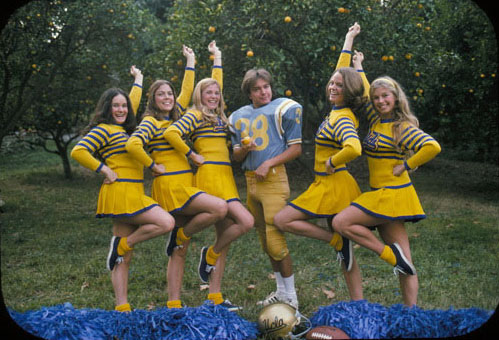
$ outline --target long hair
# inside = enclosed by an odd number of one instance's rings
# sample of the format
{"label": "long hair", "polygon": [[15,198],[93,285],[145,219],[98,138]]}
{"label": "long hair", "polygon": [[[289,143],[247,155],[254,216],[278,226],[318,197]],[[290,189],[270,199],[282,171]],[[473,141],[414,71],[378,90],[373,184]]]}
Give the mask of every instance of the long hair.
{"label": "long hair", "polygon": [[365,89],[362,78],[354,68],[348,67],[343,67],[334,71],[331,77],[326,86],[326,96],[329,97],[329,87],[332,82],[333,76],[337,73],[341,74],[343,81],[343,93],[344,105],[352,110],[357,117],[359,111],[365,106],[369,99],[365,94]]}
{"label": "long hair", "polygon": [[395,98],[395,104],[392,112],[394,117],[395,123],[393,124],[392,131],[397,148],[401,138],[402,131],[407,127],[407,124],[417,127],[419,127],[419,122],[417,118],[410,109],[409,103],[405,93],[399,83],[392,78],[387,76],[376,78],[371,84],[370,89],[370,97],[373,98],[374,91],[379,88],[385,88],[392,92]]}
{"label": "long hair", "polygon": [[165,80],[157,80],[150,86],[147,94],[148,98],[145,111],[143,116],[152,116],[158,120],[162,120],[165,113],[160,110],[156,105],[155,96],[158,89],[163,85],[168,85],[171,89],[173,93],[174,97],[174,101],[172,110],[168,114],[169,118],[174,121],[178,120],[181,115],[180,111],[177,105],[177,97],[174,86],[169,81]]}
{"label": "long hair", "polygon": [[89,124],[84,129],[82,132],[83,135],[87,134],[92,128],[100,124],[116,124],[116,122],[112,116],[112,99],[118,95],[121,95],[125,97],[127,102],[128,113],[125,122],[121,125],[129,135],[132,134],[136,127],[136,119],[134,114],[132,105],[129,97],[126,92],[119,88],[109,88],[102,94],[97,104],[92,118]]}
{"label": "long hair", "polygon": [[217,118],[220,118],[226,126],[228,124],[228,120],[224,112],[224,102],[222,92],[220,91],[220,100],[218,106],[215,110],[211,110],[206,107],[202,102],[202,94],[205,89],[209,86],[216,84],[220,90],[220,85],[215,79],[211,78],[205,78],[197,83],[194,89],[192,99],[193,103],[192,108],[201,111],[202,113],[203,120],[209,122],[213,124],[217,124]]}

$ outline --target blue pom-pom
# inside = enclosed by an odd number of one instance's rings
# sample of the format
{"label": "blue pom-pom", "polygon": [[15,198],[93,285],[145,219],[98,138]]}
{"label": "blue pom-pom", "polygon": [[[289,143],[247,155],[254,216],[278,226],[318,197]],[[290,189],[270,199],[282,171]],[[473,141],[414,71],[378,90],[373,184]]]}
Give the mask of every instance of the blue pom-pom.
{"label": "blue pom-pom", "polygon": [[20,313],[9,309],[12,318],[23,328],[34,335],[47,339],[111,339],[115,337],[122,340],[141,339],[200,339],[219,340],[232,339],[236,340],[247,339],[256,339],[258,335],[257,325],[242,318],[236,313],[228,311],[225,307],[213,305],[210,301],[199,307],[175,309],[161,308],[153,311],[137,310],[127,313],[94,309],[76,309],[69,303],[52,307],[44,307],[39,310]]}
{"label": "blue pom-pom", "polygon": [[310,319],[313,326],[327,325],[336,327],[341,329],[353,339],[360,338],[366,339],[387,338],[429,338],[452,337],[467,334],[484,324],[491,316],[493,312],[475,308],[456,310],[452,308],[448,310],[424,310],[416,306],[408,307],[398,304],[387,307],[362,300],[361,301],[343,302],[320,308]]}

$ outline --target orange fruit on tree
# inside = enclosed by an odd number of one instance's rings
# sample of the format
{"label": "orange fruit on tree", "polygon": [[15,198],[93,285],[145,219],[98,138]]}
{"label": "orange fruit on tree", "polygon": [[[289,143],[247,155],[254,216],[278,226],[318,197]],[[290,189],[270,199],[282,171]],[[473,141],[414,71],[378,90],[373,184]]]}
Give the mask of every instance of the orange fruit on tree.
{"label": "orange fruit on tree", "polygon": [[254,55],[253,51],[249,50],[249,52],[248,50],[246,54],[247,56],[248,57],[253,57]]}
{"label": "orange fruit on tree", "polygon": [[217,29],[213,26],[210,26],[209,29],[208,29],[210,33],[214,33],[216,30]]}
{"label": "orange fruit on tree", "polygon": [[285,91],[285,95],[289,97],[292,95],[292,91],[288,89],[288,90]]}
{"label": "orange fruit on tree", "polygon": [[385,56],[382,56],[381,60],[382,58],[382,61],[386,62],[388,60],[388,56],[384,55]]}
{"label": "orange fruit on tree", "polygon": [[286,23],[290,23],[292,20],[293,19],[289,16],[286,16],[284,19],[284,20]]}

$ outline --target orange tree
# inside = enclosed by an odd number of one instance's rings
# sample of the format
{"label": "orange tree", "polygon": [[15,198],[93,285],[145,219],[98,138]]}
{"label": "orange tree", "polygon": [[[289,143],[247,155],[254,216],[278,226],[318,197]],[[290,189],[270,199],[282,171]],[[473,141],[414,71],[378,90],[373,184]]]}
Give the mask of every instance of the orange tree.
{"label": "orange tree", "polygon": [[[183,43],[192,46],[197,53],[197,79],[208,76],[211,62],[206,47],[214,38],[223,51],[224,73],[224,95],[230,112],[249,102],[240,92],[241,79],[247,69],[260,66],[268,69],[274,76],[274,90],[276,97],[288,94],[304,105],[304,137],[311,141],[316,128],[330,108],[325,98],[325,86],[336,64],[348,27],[356,21],[360,23],[363,31],[355,41],[354,48],[363,51],[366,57],[364,64],[369,80],[388,73],[403,85],[420,120],[422,128],[434,135],[445,145],[468,150],[468,157],[483,160],[499,155],[498,142],[493,136],[497,129],[497,82],[495,76],[497,65],[497,49],[493,27],[484,12],[469,0],[449,1],[441,0],[361,0],[353,2],[338,0],[286,0],[266,1],[206,0],[202,1],[177,1],[170,10],[164,26],[164,48],[149,56],[147,64],[151,74],[169,77],[180,85],[183,68],[181,61],[180,47]],[[478,112],[484,115],[470,125],[471,117]]]}
{"label": "orange tree", "polygon": [[42,146],[47,151],[61,156],[65,177],[71,177],[71,169],[68,157],[68,148],[83,126],[87,124],[100,94],[108,87],[117,86],[129,89],[133,80],[128,73],[131,64],[140,65],[154,38],[154,18],[130,0],[116,0],[97,2],[88,0],[64,1],[34,1],[18,9],[9,19],[2,31],[0,39],[0,77],[2,84],[0,99],[0,113],[1,117],[0,142],[5,135],[17,130],[19,135],[28,137],[25,141]]}

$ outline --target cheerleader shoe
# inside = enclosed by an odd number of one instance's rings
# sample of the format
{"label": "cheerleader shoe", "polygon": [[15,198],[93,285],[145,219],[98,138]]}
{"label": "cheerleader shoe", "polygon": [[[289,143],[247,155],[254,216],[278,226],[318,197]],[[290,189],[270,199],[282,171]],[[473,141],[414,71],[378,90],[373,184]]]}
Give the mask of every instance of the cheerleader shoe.
{"label": "cheerleader shoe", "polygon": [[340,263],[343,262],[345,266],[346,271],[348,272],[351,270],[353,261],[352,260],[353,248],[352,243],[349,239],[342,236],[342,240],[343,244],[342,248],[337,254],[337,258]]}
{"label": "cheerleader shoe", "polygon": [[109,252],[107,258],[106,265],[107,269],[111,271],[114,269],[115,265],[120,263],[123,261],[123,257],[118,254],[118,247],[121,237],[113,236],[110,243],[110,247]]}
{"label": "cheerleader shoe", "polygon": [[208,247],[203,247],[201,250],[200,259],[198,267],[198,273],[200,278],[203,283],[208,283],[209,279],[209,277],[212,271],[215,270],[215,266],[211,265],[208,264],[206,260],[206,256],[208,249]]}
{"label": "cheerleader shoe", "polygon": [[175,248],[179,247],[179,246],[176,241],[177,237],[177,233],[179,229],[179,227],[175,226],[173,230],[170,233],[170,234],[166,248],[166,253],[169,258],[172,255]]}
{"label": "cheerleader shoe", "polygon": [[414,266],[408,260],[405,256],[399,244],[398,243],[394,243],[391,245],[389,245],[395,255],[396,259],[396,264],[394,267],[393,271],[396,276],[399,272],[405,275],[414,275],[416,274],[416,270]]}
{"label": "cheerleader shoe", "polygon": [[238,306],[233,304],[227,299],[225,299],[219,306],[226,308],[230,311],[238,311],[244,309],[240,306]]}

